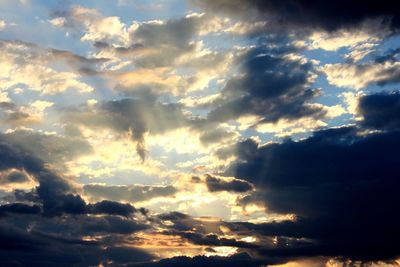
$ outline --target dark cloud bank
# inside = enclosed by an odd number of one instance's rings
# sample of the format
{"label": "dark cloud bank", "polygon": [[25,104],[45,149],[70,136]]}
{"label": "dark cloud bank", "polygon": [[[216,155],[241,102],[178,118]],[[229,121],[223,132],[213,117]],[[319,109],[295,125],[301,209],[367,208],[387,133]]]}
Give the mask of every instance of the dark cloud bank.
{"label": "dark cloud bank", "polygon": [[358,25],[368,19],[381,19],[393,29],[398,29],[400,25],[400,4],[396,1],[387,0],[379,1],[366,1],[360,0],[344,1],[326,0],[328,1],[308,0],[285,0],[281,1],[269,0],[235,0],[231,1],[227,0],[191,0],[192,3],[209,11],[214,12],[221,12],[231,16],[247,19],[263,19],[268,21],[271,27],[274,26],[281,29],[286,26],[296,30],[303,29],[322,29],[330,31],[345,27],[352,27]]}
{"label": "dark cloud bank", "polygon": [[[85,202],[68,180],[49,169],[43,161],[33,155],[6,135],[0,135],[0,171],[15,170],[23,171],[34,177],[38,185],[33,191],[27,192],[17,190],[11,195],[4,199],[9,203],[0,206],[0,240],[2,240],[0,247],[0,265],[5,266],[87,266],[96,265],[103,261],[111,260],[115,263],[133,262],[145,260],[150,260],[152,256],[139,250],[119,246],[118,235],[129,234],[149,228],[148,226],[136,220],[136,214],[145,215],[147,211],[143,209],[137,209],[131,205],[107,200],[89,204]],[[100,235],[108,237],[94,241],[85,241],[83,236]]]}

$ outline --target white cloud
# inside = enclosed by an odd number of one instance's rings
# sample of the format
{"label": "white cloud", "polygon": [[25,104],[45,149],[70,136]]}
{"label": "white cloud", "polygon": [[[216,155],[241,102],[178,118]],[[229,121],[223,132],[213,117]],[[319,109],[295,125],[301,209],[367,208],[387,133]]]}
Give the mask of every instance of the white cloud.
{"label": "white cloud", "polygon": [[354,32],[342,30],[334,33],[321,32],[317,32],[313,33],[310,37],[311,47],[313,49],[323,49],[329,51],[335,51],[343,47],[354,47],[362,43],[377,41],[379,40],[379,38],[370,34],[371,33],[361,31],[359,32]]}
{"label": "white cloud", "polygon": [[96,10],[77,5],[72,7],[68,12],[67,15],[54,18],[48,21],[55,27],[62,27],[79,32],[83,32],[81,39],[83,41],[88,41],[92,42],[101,41],[112,41],[121,44],[127,44],[129,37],[129,30],[123,22],[121,22],[119,17],[115,16],[105,17]]}
{"label": "white cloud", "polygon": [[50,66],[51,64],[47,51],[43,50],[33,45],[19,42],[3,42],[3,49],[0,55],[0,89],[7,90],[18,86],[25,85],[29,90],[38,91],[44,94],[54,94],[63,92],[69,89],[73,89],[79,92],[84,93],[90,92],[94,90],[91,86],[79,80],[79,75],[73,72],[57,70]]}
{"label": "white cloud", "polygon": [[322,67],[321,71],[327,75],[327,79],[330,84],[340,87],[356,89],[357,90],[364,88],[370,84],[379,83],[385,83],[390,82],[400,76],[400,62],[385,62],[380,64],[376,63],[359,65],[353,64],[343,64],[339,63],[335,64],[327,64]]}

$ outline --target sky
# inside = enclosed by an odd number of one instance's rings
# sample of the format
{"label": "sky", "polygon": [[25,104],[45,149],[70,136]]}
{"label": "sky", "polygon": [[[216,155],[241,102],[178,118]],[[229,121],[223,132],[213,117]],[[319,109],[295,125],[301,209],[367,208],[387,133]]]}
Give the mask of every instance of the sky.
{"label": "sky", "polygon": [[0,266],[119,266],[158,267],[162,266],[279,267],[400,266],[399,238],[400,132],[400,6],[396,1],[232,0],[56,0],[0,0],[0,241]]}

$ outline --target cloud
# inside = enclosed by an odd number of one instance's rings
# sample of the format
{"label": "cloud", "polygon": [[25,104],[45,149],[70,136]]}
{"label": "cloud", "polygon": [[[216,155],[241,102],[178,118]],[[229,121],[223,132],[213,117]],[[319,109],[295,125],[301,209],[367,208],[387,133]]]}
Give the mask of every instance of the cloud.
{"label": "cloud", "polygon": [[34,101],[28,105],[18,105],[14,103],[7,97],[3,100],[6,100],[0,102],[0,120],[4,123],[13,126],[27,126],[36,125],[42,123],[45,112],[46,109],[52,107],[54,103],[53,102],[38,100]]}
{"label": "cloud", "polygon": [[65,163],[74,159],[82,155],[86,155],[92,153],[92,148],[88,141],[79,136],[57,135],[59,134],[44,133],[36,132],[32,130],[16,130],[1,134],[0,137],[7,142],[17,145],[26,151],[30,153],[44,162],[53,164],[58,167],[63,167]]}
{"label": "cloud", "polygon": [[73,89],[81,93],[87,93],[95,90],[89,85],[80,80],[80,75],[76,73],[80,67],[76,68],[72,71],[55,69],[52,65],[54,61],[62,59],[66,62],[77,64],[79,62],[87,65],[91,61],[82,57],[73,54],[69,52],[57,50],[47,50],[30,43],[15,41],[0,41],[0,46],[2,53],[0,57],[1,61],[0,80],[2,81],[1,90],[8,90],[23,85],[29,90],[41,92],[43,94],[52,95],[64,92],[69,89]]}
{"label": "cloud", "polygon": [[225,140],[233,139],[234,138],[238,136],[233,132],[227,131],[223,129],[219,128],[215,128],[217,129],[208,129],[202,133],[201,137],[200,135],[200,140],[204,145],[215,143],[220,143]]}
{"label": "cloud", "polygon": [[325,32],[314,32],[309,38],[313,49],[323,49],[329,51],[336,51],[343,47],[347,47],[354,48],[361,44],[366,43],[373,43],[379,41],[379,36],[369,32],[370,29],[366,29],[358,30],[359,31],[343,30],[337,31],[333,33]]}
{"label": "cloud", "polygon": [[[284,214],[294,214],[299,217],[295,222],[268,224],[259,227],[269,231],[269,235],[282,236],[284,245],[270,248],[265,247],[262,254],[273,256],[281,256],[290,255],[291,257],[323,255],[330,256],[340,255],[345,257],[368,260],[379,259],[392,259],[398,255],[394,248],[400,235],[392,215],[398,212],[395,199],[398,181],[395,168],[400,163],[395,155],[400,145],[398,131],[365,135],[360,135],[355,127],[343,127],[316,132],[309,138],[297,141],[288,141],[260,146],[253,141],[249,141],[245,148],[237,150],[238,159],[229,169],[227,174],[251,182],[258,191],[250,196],[254,202],[261,201],[269,211]],[[290,239],[302,237],[303,243]]]}
{"label": "cloud", "polygon": [[[189,56],[194,53],[200,44],[198,39],[199,35],[205,35],[220,30],[213,23],[216,18],[203,14],[192,13],[177,19],[171,19],[164,21],[150,21],[137,24],[131,34],[131,42],[135,47],[140,46],[147,49],[151,49],[153,52],[141,57],[137,57],[134,61],[137,66],[147,68],[164,67],[174,65],[183,60],[182,56]],[[210,68],[210,64],[213,60],[218,62],[222,60],[221,55],[211,53],[198,59],[197,63],[187,59],[186,64],[195,64]]]}
{"label": "cloud", "polygon": [[135,265],[132,266],[145,267],[187,267],[191,266],[196,267],[209,267],[213,266],[230,267],[236,267],[247,266],[252,267],[261,266],[262,262],[258,262],[253,259],[247,254],[243,253],[244,254],[239,254],[229,257],[222,257],[214,256],[216,257],[197,256],[192,258],[184,256],[171,258],[169,259],[164,259],[158,262],[150,263],[151,262]]}
{"label": "cloud", "polygon": [[11,169],[16,169],[21,171],[25,171],[33,177],[40,184],[34,189],[42,202],[44,211],[49,213],[58,212],[59,208],[63,209],[71,204],[76,203],[76,198],[68,193],[73,192],[73,187],[64,179],[55,173],[46,168],[44,163],[40,160],[24,150],[19,146],[9,142],[2,137],[2,142],[0,146],[0,157],[3,161],[0,165],[0,171]]}
{"label": "cloud", "polygon": [[8,204],[2,205],[0,207],[0,216],[5,213],[13,213],[32,214],[38,214],[42,211],[41,210],[40,206],[36,205],[28,205],[21,203],[10,203],[12,204]]}
{"label": "cloud", "polygon": [[207,118],[209,121],[222,122],[246,116],[254,115],[258,117],[258,121],[254,124],[263,123],[275,123],[282,119],[293,120],[305,117],[322,118],[326,113],[321,106],[311,104],[312,99],[319,95],[319,90],[310,88],[314,80],[312,63],[296,58],[290,57],[289,52],[284,47],[283,51],[275,51],[259,47],[250,50],[238,61],[242,71],[236,76],[227,81],[219,99],[215,100],[213,109],[208,113]]}
{"label": "cloud", "polygon": [[[21,179],[21,174],[28,175],[38,182],[38,186],[32,189],[31,194],[19,194],[23,201],[31,200],[33,194],[33,199],[39,201],[43,208],[43,212],[48,215],[53,216],[64,214],[109,214],[125,216],[131,215],[135,212],[144,212],[141,210],[137,210],[129,204],[122,204],[117,202],[106,200],[92,204],[88,204],[83,200],[81,196],[76,194],[77,190],[72,184],[72,182],[59,175],[49,168],[45,161],[35,156],[35,150],[27,150],[18,143],[18,138],[16,138],[17,142],[13,142],[14,135],[10,138],[6,135],[2,135],[0,140],[2,141],[0,147],[0,157],[3,161],[0,165],[0,171],[9,171],[9,175],[3,180],[3,183],[8,183],[27,179],[24,175]],[[45,148],[39,146],[39,148],[47,152]],[[28,199],[22,199],[25,195]],[[39,135],[38,137],[44,137]]]}
{"label": "cloud", "polygon": [[0,119],[6,124],[14,126],[29,125],[27,126],[32,125],[40,123],[41,119],[39,115],[31,113],[24,107],[17,106],[17,105],[11,102],[0,102]]}
{"label": "cloud", "polygon": [[225,181],[224,179],[217,178],[210,175],[206,175],[206,184],[209,191],[212,192],[224,191],[241,193],[246,192],[252,190],[252,185],[248,183],[245,181],[237,180],[237,179],[229,181]]}
{"label": "cloud", "polygon": [[261,0],[237,0],[233,1],[221,0],[214,1],[208,0],[204,1],[192,0],[192,3],[209,11],[224,13],[234,17],[244,18],[250,20],[257,18],[265,20],[269,23],[269,27],[275,27],[279,29],[286,27],[290,30],[294,28],[297,31],[306,29],[322,29],[330,31],[359,25],[366,20],[371,19],[386,19],[389,26],[393,29],[397,29],[400,25],[399,3],[388,0],[381,2],[366,2],[360,0],[344,3],[332,0],[321,2],[302,0],[287,0],[278,2],[269,0],[265,1]]}
{"label": "cloud", "polygon": [[108,41],[108,40],[122,43],[126,43],[129,38],[128,30],[125,24],[120,21],[119,17],[114,16],[106,17],[102,15],[95,9],[88,8],[76,5],[65,10],[57,11],[53,11],[51,14],[53,18],[48,22],[56,27],[63,27],[78,33],[82,31],[81,41],[89,41],[93,42],[100,41]]}
{"label": "cloud", "polygon": [[[0,264],[7,266],[23,266],[27,265],[36,266],[69,266],[74,265],[89,266],[101,264],[106,262],[118,265],[152,260],[153,256],[139,249],[131,248],[121,245],[115,240],[111,240],[106,238],[94,240],[83,240],[84,235],[98,233],[107,235],[115,231],[115,233],[128,234],[140,229],[131,222],[115,217],[90,218],[74,217],[57,218],[41,217],[32,217],[32,215],[15,215],[3,218],[0,227],[0,238],[7,241],[7,246],[1,246],[0,257]],[[127,226],[129,222],[132,226]]]}
{"label": "cloud", "polygon": [[378,129],[385,129],[392,130],[400,128],[400,91],[394,91],[386,94],[385,92],[369,95],[365,95],[359,99],[358,111],[363,119],[362,123],[366,126]]}
{"label": "cloud", "polygon": [[[98,52],[96,56],[111,58],[111,61],[104,65],[108,71],[106,76],[116,89],[128,94],[133,91],[143,88],[180,95],[188,91],[193,91],[205,88],[211,80],[223,75],[232,57],[227,51],[214,51],[204,45],[204,42],[198,39],[202,36],[218,32],[222,27],[214,25],[217,18],[206,14],[191,13],[181,18],[174,18],[163,21],[157,20],[131,23],[129,34],[129,42],[125,44],[117,44],[112,42],[98,41],[93,44]],[[183,75],[178,69],[185,70]],[[133,70],[131,66],[136,66]]]}
{"label": "cloud", "polygon": [[180,104],[166,103],[159,102],[156,97],[148,94],[135,98],[129,98],[118,100],[105,102],[101,104],[97,105],[97,109],[88,108],[76,109],[71,109],[66,111],[65,120],[71,123],[75,123],[95,128],[110,128],[121,134],[128,134],[132,140],[137,143],[137,152],[143,160],[146,158],[145,133],[154,134],[159,134],[188,125],[190,121],[181,109]]}
{"label": "cloud", "polygon": [[177,190],[175,187],[170,185],[166,186],[151,186],[137,185],[115,186],[109,186],[93,184],[88,184],[83,186],[84,192],[92,199],[98,200],[101,199],[105,199],[117,201],[136,202],[140,202],[147,201],[152,199],[157,198],[173,197]]}
{"label": "cloud", "polygon": [[132,205],[128,204],[122,204],[117,202],[106,200],[102,200],[104,201],[98,202],[96,203],[88,206],[89,210],[90,213],[99,214],[106,214],[115,215],[128,216],[134,213],[136,210]]}
{"label": "cloud", "polygon": [[399,62],[394,62],[386,61],[381,63],[371,62],[358,64],[346,63],[326,64],[320,70],[327,75],[327,79],[330,84],[340,87],[356,89],[358,90],[374,84],[381,86],[398,83],[400,80],[400,73]]}
{"label": "cloud", "polygon": [[2,173],[0,177],[1,177],[0,184],[17,183],[25,182],[30,180],[26,173],[13,170],[10,172],[6,173]]}

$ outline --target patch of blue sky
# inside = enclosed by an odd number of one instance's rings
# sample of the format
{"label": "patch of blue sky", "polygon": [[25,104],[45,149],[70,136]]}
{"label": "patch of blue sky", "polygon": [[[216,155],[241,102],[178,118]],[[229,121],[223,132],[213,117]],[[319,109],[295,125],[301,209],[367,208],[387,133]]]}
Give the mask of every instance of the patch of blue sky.
{"label": "patch of blue sky", "polygon": [[260,138],[263,143],[271,141],[276,141],[276,142],[280,140],[281,139],[274,134],[276,133],[262,133],[256,130],[255,127],[250,127],[246,129],[241,131],[240,130],[241,140],[244,140],[252,137],[256,137]]}
{"label": "patch of blue sky", "polygon": [[392,49],[400,48],[400,37],[399,35],[395,35],[395,36],[390,37],[386,39],[382,42],[381,42],[377,48],[380,51],[384,53],[385,52]]}
{"label": "patch of blue sky", "polygon": [[332,127],[337,127],[345,125],[352,124],[355,122],[355,119],[353,115],[348,113],[344,114],[343,114],[337,117],[333,118],[329,120],[327,128]]}
{"label": "patch of blue sky", "polygon": [[205,47],[206,47],[213,51],[221,52],[225,52],[230,51],[235,47],[241,47],[239,46],[247,47],[252,43],[246,36],[238,35],[230,33],[219,32],[215,32],[204,36],[201,36],[201,40],[203,41]]}
{"label": "patch of blue sky", "polygon": [[[53,48],[63,50],[72,51],[77,54],[84,55],[90,50],[91,46],[90,44],[84,42],[80,42],[80,35],[65,34],[68,30],[54,26],[48,21],[52,19],[51,14],[51,7],[32,3],[27,6],[5,6],[0,12],[0,18],[5,20],[8,24],[6,28],[2,31],[0,31],[0,38],[4,40],[22,40],[25,42],[36,44],[44,48]],[[35,16],[31,16],[32,13],[36,14]]]}
{"label": "patch of blue sky", "polygon": [[343,63],[343,56],[349,52],[350,51],[346,48],[341,48],[335,51],[328,51],[321,49],[311,49],[303,50],[302,54],[307,58],[311,60],[317,60],[319,61],[321,66],[328,64]]}

